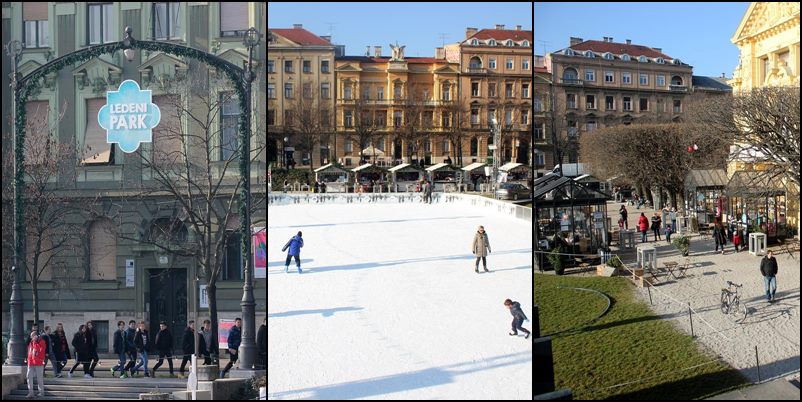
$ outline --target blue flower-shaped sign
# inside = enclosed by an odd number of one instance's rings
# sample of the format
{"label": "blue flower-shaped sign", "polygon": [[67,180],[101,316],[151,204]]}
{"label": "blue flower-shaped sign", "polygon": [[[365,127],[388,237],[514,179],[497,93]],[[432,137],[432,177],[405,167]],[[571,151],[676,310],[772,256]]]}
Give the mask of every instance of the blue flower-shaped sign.
{"label": "blue flower-shaped sign", "polygon": [[159,124],[161,115],[159,107],[152,102],[152,90],[141,90],[137,82],[130,80],[125,80],[120,85],[117,91],[107,91],[107,104],[102,107],[98,114],[98,121],[100,126],[107,131],[107,143],[118,143],[121,150],[126,153],[131,153],[137,150],[141,142],[152,142],[152,129]]}

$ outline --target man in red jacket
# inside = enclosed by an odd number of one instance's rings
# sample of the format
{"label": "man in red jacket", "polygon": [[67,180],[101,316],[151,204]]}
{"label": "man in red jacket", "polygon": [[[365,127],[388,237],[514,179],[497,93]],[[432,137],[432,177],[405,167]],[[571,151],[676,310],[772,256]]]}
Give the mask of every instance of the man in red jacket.
{"label": "man in red jacket", "polygon": [[27,346],[28,350],[27,361],[28,365],[27,376],[28,388],[29,392],[26,397],[31,398],[34,396],[33,388],[34,378],[38,380],[39,396],[44,396],[45,394],[44,386],[43,382],[44,378],[44,361],[47,355],[47,348],[44,340],[35,330],[30,334],[31,340]]}

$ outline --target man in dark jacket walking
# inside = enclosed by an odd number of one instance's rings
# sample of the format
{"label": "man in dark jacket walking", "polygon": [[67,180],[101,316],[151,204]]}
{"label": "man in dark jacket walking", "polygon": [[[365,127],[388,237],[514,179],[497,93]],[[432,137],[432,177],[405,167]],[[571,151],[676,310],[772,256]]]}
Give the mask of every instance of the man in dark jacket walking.
{"label": "man in dark jacket walking", "polygon": [[511,301],[510,299],[506,299],[504,304],[511,312],[511,313],[514,318],[512,322],[512,332],[508,335],[513,336],[517,336],[519,330],[525,333],[525,339],[528,339],[530,332],[522,327],[523,322],[528,319],[527,318],[521,309],[519,302]]}
{"label": "man in dark jacket walking", "polygon": [[768,303],[769,302],[773,302],[777,286],[776,281],[776,276],[778,269],[777,260],[774,258],[772,250],[768,250],[766,255],[761,261],[760,270],[764,280],[764,286]]}
{"label": "man in dark jacket walking", "polygon": [[[191,362],[191,357],[195,352],[195,341],[196,335],[194,327],[194,320],[190,320],[186,328],[182,338],[182,346],[183,356],[180,368],[180,377],[183,378],[185,369],[187,362]],[[205,342],[201,339],[198,346],[199,354],[202,356],[207,354],[205,344]]]}
{"label": "man in dark jacket walking", "polygon": [[231,329],[229,333],[227,338],[228,344],[228,349],[230,356],[229,362],[224,369],[220,371],[219,378],[224,378],[225,375],[231,368],[238,359],[238,349],[240,345],[241,341],[241,331],[242,321],[239,317],[235,319],[235,325]]}
{"label": "man in dark jacket walking", "polygon": [[172,377],[174,377],[174,373],[172,355],[173,339],[165,321],[160,321],[160,329],[155,338],[155,345],[159,355],[158,361],[152,370],[153,378],[156,378],[156,374],[157,370],[163,363],[165,356],[167,357],[170,375]]}
{"label": "man in dark jacket walking", "polygon": [[125,321],[118,321],[118,330],[114,332],[113,345],[113,350],[116,355],[118,355],[118,364],[110,369],[112,376],[115,376],[115,372],[119,370],[119,371],[123,372],[124,367],[126,362],[126,353],[125,328]]}
{"label": "man in dark jacket walking", "polygon": [[256,341],[262,361],[263,369],[267,370],[266,369],[266,357],[267,337],[266,330],[267,332],[266,325],[266,318],[265,318],[257,333],[257,337]]}

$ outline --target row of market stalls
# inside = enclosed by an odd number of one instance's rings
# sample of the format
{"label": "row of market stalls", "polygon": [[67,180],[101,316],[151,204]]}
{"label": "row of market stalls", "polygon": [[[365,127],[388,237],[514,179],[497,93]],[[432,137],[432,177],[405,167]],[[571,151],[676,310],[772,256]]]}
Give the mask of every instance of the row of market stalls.
{"label": "row of market stalls", "polygon": [[758,172],[748,171],[738,171],[728,178],[726,171],[720,168],[712,170],[693,170],[687,175],[684,183],[685,191],[685,210],[694,213],[700,225],[709,224],[719,220],[737,229],[752,232],[760,231],[766,234],[769,242],[793,236],[793,226],[787,223],[788,209],[788,190],[777,180],[772,181]]}
{"label": "row of market stalls", "polygon": [[[379,192],[383,191],[398,192],[418,191],[421,181],[429,180],[433,183],[435,191],[477,190],[479,185],[488,181],[490,174],[490,168],[484,163],[475,163],[461,168],[444,163],[440,163],[424,169],[410,163],[403,163],[388,169],[367,163],[350,170],[335,164],[328,164],[315,170],[315,180],[326,184],[327,192],[348,192],[350,187],[363,192]],[[506,181],[525,183],[531,176],[532,169],[528,166],[518,163],[509,163],[499,168]]]}

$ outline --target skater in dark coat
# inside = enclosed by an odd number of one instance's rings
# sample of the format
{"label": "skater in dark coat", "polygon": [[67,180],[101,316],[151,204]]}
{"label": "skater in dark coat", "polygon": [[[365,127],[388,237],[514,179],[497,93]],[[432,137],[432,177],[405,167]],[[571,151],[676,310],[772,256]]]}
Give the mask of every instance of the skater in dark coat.
{"label": "skater in dark coat", "polygon": [[519,330],[525,333],[525,339],[529,339],[528,338],[531,332],[522,327],[523,322],[528,319],[525,315],[521,309],[519,302],[512,301],[509,299],[505,299],[504,305],[510,310],[512,315],[514,318],[512,322],[512,332],[508,335],[513,336],[517,336]]}
{"label": "skater in dark coat", "polygon": [[285,273],[287,273],[292,258],[294,257],[296,262],[298,273],[302,273],[300,258],[300,250],[304,244],[302,237],[302,233],[303,232],[299,231],[296,236],[290,239],[287,243],[283,248],[282,251],[288,251],[288,252],[285,264]]}

